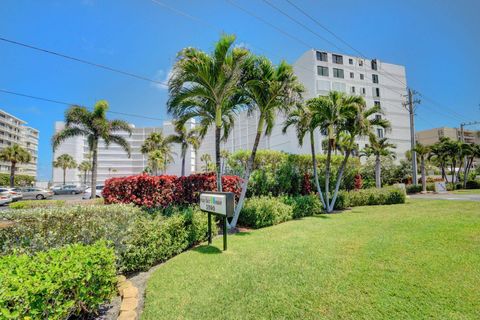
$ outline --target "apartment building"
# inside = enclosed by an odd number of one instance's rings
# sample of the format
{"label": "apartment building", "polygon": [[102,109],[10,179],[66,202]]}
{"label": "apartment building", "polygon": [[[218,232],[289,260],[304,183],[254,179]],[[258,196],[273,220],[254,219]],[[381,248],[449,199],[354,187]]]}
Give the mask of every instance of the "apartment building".
{"label": "apartment building", "polygon": [[[136,127],[132,124],[131,126],[133,131],[131,136],[124,132],[119,132],[118,134],[125,137],[131,148],[131,156],[129,157],[119,145],[112,144],[107,148],[102,140],[99,144],[98,157],[97,182],[101,184],[110,177],[120,177],[138,174],[142,173],[148,165],[148,157],[139,151],[146,138],[152,133],[162,131],[167,136],[174,133],[174,128],[171,122],[167,121],[163,123],[163,127]],[[79,164],[83,161],[88,159],[90,152],[87,141],[84,137],[80,136],[65,140],[55,151],[53,155],[53,160],[62,154],[70,154],[75,160]],[[174,143],[172,146],[174,162],[169,164],[166,171],[167,174],[181,175],[181,159],[180,146]],[[83,173],[76,169],[68,169],[66,173],[66,182],[77,184],[83,183]],[[187,151],[186,166],[185,171],[187,175],[195,170],[195,152],[189,148]],[[63,183],[63,170],[59,168],[53,168],[53,172],[52,179],[54,184],[59,184]],[[55,122],[55,132],[59,132],[65,126],[63,122]],[[193,124],[188,122],[187,127],[191,128]]]}
{"label": "apartment building", "polygon": [[[353,95],[360,95],[364,97],[368,107],[377,104],[381,106],[383,113],[374,116],[379,117],[384,117],[390,121],[393,127],[388,131],[376,127],[376,134],[380,137],[386,137],[397,146],[395,151],[399,160],[405,158],[405,153],[410,147],[410,129],[408,112],[403,106],[407,90],[406,85],[406,75],[404,66],[384,62],[377,59],[372,60],[346,55],[327,52],[320,50],[308,50],[293,65],[295,73],[306,90],[304,96],[305,100],[327,94],[332,90],[343,92]],[[306,136],[302,147],[299,144],[293,127],[284,134],[281,132],[285,118],[279,113],[273,133],[268,137],[262,137],[260,142],[259,149],[270,149],[299,154],[309,153],[310,139]],[[245,111],[238,115],[230,137],[222,143],[222,148],[232,152],[243,149],[251,149],[255,136],[258,114],[254,112],[249,116]],[[212,128],[207,134],[198,152],[198,160],[205,152],[214,157],[214,133]],[[320,141],[324,138],[320,132],[316,132],[317,152],[322,153]],[[358,144],[361,149],[368,143],[368,139],[358,139]],[[197,163],[197,169],[202,164]]]}
{"label": "apartment building", "polygon": [[[455,140],[462,141],[462,134],[460,129],[456,128],[440,127],[426,130],[418,131],[416,134],[416,138],[417,142],[427,145],[431,145],[439,141],[441,138],[446,137]],[[480,144],[480,131],[476,130],[464,130],[463,134],[463,138],[466,143],[471,143]]]}
{"label": "apartment building", "polygon": [[[26,122],[0,109],[0,150],[15,144],[19,145],[28,151],[31,155],[31,162],[27,163],[18,163],[16,173],[26,175],[37,177],[38,146],[39,130],[26,126]],[[10,163],[0,161],[0,173],[10,173]]]}

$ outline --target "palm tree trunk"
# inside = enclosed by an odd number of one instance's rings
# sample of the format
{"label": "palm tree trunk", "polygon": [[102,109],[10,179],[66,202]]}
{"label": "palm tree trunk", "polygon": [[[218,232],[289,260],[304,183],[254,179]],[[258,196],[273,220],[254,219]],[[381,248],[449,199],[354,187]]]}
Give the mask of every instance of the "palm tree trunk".
{"label": "palm tree trunk", "polygon": [[84,180],[84,185],[86,185],[87,175],[87,171],[84,171],[84,177],[83,182]]}
{"label": "palm tree trunk", "polygon": [[312,158],[313,170],[314,178],[317,190],[318,193],[323,207],[326,212],[328,210],[327,209],[323,195],[319,181],[318,175],[317,162],[315,148],[314,137],[314,133],[311,129],[310,132],[311,152]]}
{"label": "palm tree trunk", "polygon": [[14,187],[15,175],[16,162],[12,161],[11,163],[10,170],[10,188],[12,188]]}
{"label": "palm tree trunk", "polygon": [[[451,183],[452,183],[454,187],[455,185],[455,173],[456,161],[454,160],[452,160],[451,170],[451,174],[452,178],[451,179]],[[455,187],[452,188],[455,189]]]}
{"label": "palm tree trunk", "polygon": [[458,170],[456,174],[456,179],[459,183],[460,181],[460,174],[462,167],[463,162],[461,158],[459,160],[459,166]]}
{"label": "palm tree trunk", "polygon": [[[375,165],[375,174],[376,188],[381,188],[381,165],[380,156],[378,155],[376,156]],[[417,182],[415,181],[414,183],[416,184]]]}
{"label": "palm tree trunk", "polygon": [[422,179],[422,192],[425,193],[427,192],[426,187],[426,175],[425,164],[425,160],[423,156],[421,158],[421,169]]}
{"label": "palm tree trunk", "polygon": [[334,210],[335,203],[338,196],[339,189],[340,185],[343,175],[348,159],[350,155],[350,151],[347,151],[341,165],[339,169],[338,175],[334,192],[334,195],[330,204],[330,206],[329,210],[332,211]]}
{"label": "palm tree trunk", "polygon": [[441,162],[441,169],[442,179],[445,179],[446,181],[446,176],[447,178],[445,170],[445,166],[444,162]]}
{"label": "palm tree trunk", "polygon": [[66,183],[66,168],[62,168],[63,170],[63,185],[67,184]]}
{"label": "palm tree trunk", "polygon": [[253,147],[252,146],[252,151],[247,163],[247,166],[244,177],[244,180],[242,184],[242,189],[240,197],[237,205],[235,209],[234,216],[230,224],[230,228],[235,228],[239,218],[240,212],[243,206],[249,181],[250,175],[253,170],[254,161],[256,156],[257,150],[263,129],[264,121],[262,116],[260,116],[258,124],[257,131]]}
{"label": "palm tree trunk", "polygon": [[216,170],[217,190],[218,192],[222,192],[222,179],[221,175],[220,158],[220,143],[221,127],[217,125],[215,129],[215,152]]}
{"label": "palm tree trunk", "polygon": [[330,138],[328,142],[327,153],[326,165],[325,178],[325,198],[326,210],[328,214],[329,212],[329,205],[330,201],[329,196],[329,192],[330,172],[331,157],[332,149],[332,141]]}
{"label": "palm tree trunk", "polygon": [[182,160],[182,164],[181,175],[182,177],[185,176],[185,161],[186,155],[183,155]]}
{"label": "palm tree trunk", "polygon": [[92,167],[91,188],[91,194],[90,198],[95,200],[96,196],[96,192],[97,174],[97,165],[98,139],[94,137],[94,140],[92,144],[93,150],[91,150],[92,152]]}

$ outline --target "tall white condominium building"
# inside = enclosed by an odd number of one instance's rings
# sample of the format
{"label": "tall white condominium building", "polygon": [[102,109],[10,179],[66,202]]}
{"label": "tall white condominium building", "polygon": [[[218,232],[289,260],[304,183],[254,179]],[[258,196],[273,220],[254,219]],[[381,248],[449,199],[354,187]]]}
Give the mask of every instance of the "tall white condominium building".
{"label": "tall white condominium building", "polygon": [[[131,125],[133,131],[131,137],[125,132],[119,132],[118,134],[124,136],[130,145],[131,149],[131,157],[129,158],[122,148],[117,145],[112,144],[107,148],[102,140],[99,144],[98,159],[97,184],[101,184],[110,177],[123,177],[142,173],[148,165],[148,156],[141,153],[140,149],[145,140],[151,133],[162,131],[165,136],[175,133],[171,122],[164,122],[162,127],[151,127],[137,128],[133,125]],[[87,140],[80,136],[68,139],[64,142],[54,151],[53,160],[62,154],[70,154],[78,164],[87,159],[90,153]],[[172,147],[174,162],[167,166],[166,174],[181,175],[181,158],[180,145],[174,143]],[[66,174],[66,182],[77,184],[83,183],[83,173],[76,169],[67,169]],[[195,153],[190,147],[187,151],[185,170],[187,176],[195,170]],[[53,184],[59,184],[63,183],[63,170],[59,168],[53,168]],[[55,133],[64,128],[64,122],[55,122]],[[87,177],[87,184],[90,184],[90,174]],[[187,127],[191,128],[193,126],[190,122]]]}
{"label": "tall white condominium building", "polygon": [[[404,96],[406,92],[406,75],[404,66],[387,63],[378,60],[368,60],[361,58],[315,50],[308,50],[293,65],[296,75],[305,88],[304,100],[327,94],[332,90],[339,91],[354,95],[363,95],[368,107],[378,104],[382,107],[383,113],[374,116],[384,117],[390,121],[392,125],[391,130],[386,132],[380,128],[376,128],[376,134],[381,137],[388,137],[392,143],[396,144],[397,159],[405,158],[405,152],[410,148],[410,129],[408,112],[403,108]],[[309,153],[310,138],[305,137],[303,146],[299,145],[294,128],[290,128],[285,135],[281,132],[285,118],[282,114],[277,117],[276,125],[270,137],[262,137],[260,142],[259,149],[270,149],[299,154]],[[243,149],[251,149],[255,137],[258,114],[254,113],[249,117],[245,112],[241,112],[238,116],[231,134],[227,140],[222,143],[222,148],[232,152]],[[214,160],[214,131],[210,130],[198,151],[197,168],[201,166],[200,156],[208,152]],[[322,135],[317,131],[315,137],[317,152],[322,152],[321,147]],[[368,139],[359,139],[358,144],[361,149],[368,143]]]}
{"label": "tall white condominium building", "polygon": [[[26,126],[26,122],[0,109],[0,151],[15,144],[19,145],[28,151],[31,155],[31,163],[18,163],[16,173],[35,177],[37,173],[38,147],[39,131],[33,128]],[[6,162],[0,162],[0,173],[10,173],[10,163]]]}

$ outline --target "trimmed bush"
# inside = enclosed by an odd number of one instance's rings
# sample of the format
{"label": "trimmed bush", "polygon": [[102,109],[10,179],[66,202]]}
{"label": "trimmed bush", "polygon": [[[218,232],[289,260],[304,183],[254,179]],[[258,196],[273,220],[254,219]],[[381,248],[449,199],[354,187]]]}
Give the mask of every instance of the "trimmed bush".
{"label": "trimmed bush", "polygon": [[407,194],[411,194],[420,193],[422,190],[422,185],[420,184],[415,185],[411,184],[413,185],[407,185],[406,188],[406,192]]}
{"label": "trimmed bush", "polygon": [[[168,206],[175,205],[198,204],[200,191],[216,191],[216,177],[214,173],[206,173],[204,174],[196,174],[185,177],[167,176],[152,176],[144,174],[140,175],[118,178],[111,178],[106,181],[103,191],[103,195],[106,204],[119,203],[132,203],[139,206],[150,208],[165,208]],[[228,192],[233,192],[238,197],[241,191],[240,178],[236,176],[223,176],[222,181],[223,191]]]}
{"label": "trimmed bush", "polygon": [[405,193],[402,189],[395,187],[386,187],[380,189],[374,188],[357,190],[348,192],[348,196],[349,206],[353,207],[357,206],[376,205],[385,205],[405,203],[406,197]]}
{"label": "trimmed bush", "polygon": [[306,216],[310,216],[323,213],[323,208],[320,200],[318,196],[314,194],[309,195],[292,197],[288,197],[284,198],[285,204],[292,206],[293,210],[293,218],[296,219],[301,218]]}
{"label": "trimmed bush", "polygon": [[466,185],[466,189],[480,189],[480,181],[472,180],[468,181],[467,181]]}
{"label": "trimmed bush", "polygon": [[115,257],[113,249],[107,247],[104,241],[88,246],[77,244],[38,253],[32,256],[24,254],[20,255],[11,255],[0,257],[0,314],[2,319],[66,319],[73,315],[79,316],[88,313],[94,313],[100,305],[111,298],[115,292],[116,275],[115,270]]}
{"label": "trimmed bush", "polygon": [[40,208],[25,210],[17,210],[2,214],[7,220],[14,222],[10,226],[0,229],[0,254],[25,253],[33,253],[74,243],[91,244],[101,239],[108,240],[113,244],[117,259],[117,267],[119,271],[124,272],[146,270],[154,264],[165,260],[195,244],[206,239],[207,225],[207,215],[201,212],[198,207],[172,208],[168,211],[168,216],[164,216],[162,211],[145,212],[139,208],[132,205],[117,204],[105,206],[81,206],[57,208]]}
{"label": "trimmed bush", "polygon": [[28,209],[37,208],[56,207],[60,207],[65,206],[66,202],[65,200],[22,200],[20,201],[11,203],[8,208],[15,209]]}
{"label": "trimmed bush", "polygon": [[246,201],[239,218],[239,224],[250,227],[259,228],[278,224],[292,219],[293,215],[293,207],[283,202],[281,198],[277,198],[266,196],[262,197],[255,197],[251,198]]}

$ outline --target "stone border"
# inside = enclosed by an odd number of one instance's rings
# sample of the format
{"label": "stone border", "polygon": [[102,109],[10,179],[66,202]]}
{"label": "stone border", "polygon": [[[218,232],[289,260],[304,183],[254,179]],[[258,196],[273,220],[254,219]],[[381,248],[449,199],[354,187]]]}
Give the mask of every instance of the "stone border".
{"label": "stone border", "polygon": [[118,278],[117,288],[121,297],[120,313],[117,319],[120,320],[137,320],[137,308],[139,304],[138,294],[139,292],[138,288],[134,286],[132,282],[126,279],[126,277],[121,274]]}

